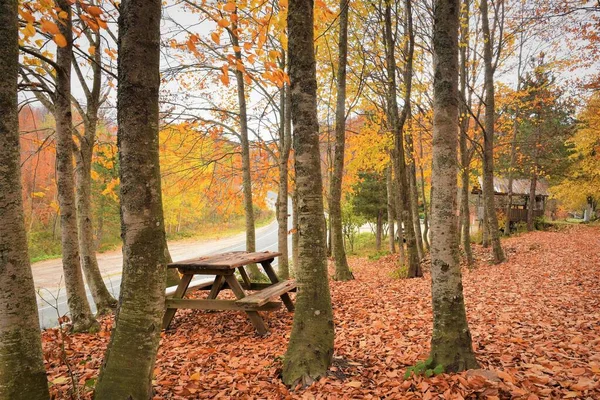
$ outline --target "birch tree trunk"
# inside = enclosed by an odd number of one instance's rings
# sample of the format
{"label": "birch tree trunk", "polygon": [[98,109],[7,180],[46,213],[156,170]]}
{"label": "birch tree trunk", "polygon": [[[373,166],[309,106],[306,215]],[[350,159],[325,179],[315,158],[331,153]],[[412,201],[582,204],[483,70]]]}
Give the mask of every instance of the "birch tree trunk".
{"label": "birch tree trunk", "polygon": [[314,29],[313,0],[292,0],[289,4],[288,15],[289,49],[289,73],[291,85],[292,115],[294,129],[296,186],[298,201],[298,264],[296,268],[296,275],[298,290],[293,326],[283,366],[283,381],[288,385],[294,385],[299,382],[304,385],[310,384],[316,379],[325,375],[332,360],[334,339],[334,327],[327,269],[325,227],[322,191],[323,190],[319,146],[319,129],[317,115],[316,95],[317,89],[315,56],[314,51]]}
{"label": "birch tree trunk", "polygon": [[94,319],[87,299],[82,272],[79,253],[76,201],[74,187],[73,158],[73,151],[74,145],[72,136],[73,132],[71,104],[71,71],[73,38],[72,29],[72,10],[68,0],[56,0],[57,6],[68,15],[58,24],[60,31],[66,39],[66,46],[57,48],[56,91],[54,105],[56,124],[56,166],[58,201],[60,207],[62,258],[65,284],[68,304],[74,331],[84,331],[97,329],[99,325]]}
{"label": "birch tree trunk", "polygon": [[48,385],[43,360],[36,297],[29,258],[23,207],[20,162],[17,88],[19,55],[18,50],[18,1],[14,0],[0,3],[0,85],[0,167],[0,399],[21,400],[44,400],[49,398]]}
{"label": "birch tree trunk", "polygon": [[329,206],[331,227],[332,253],[335,263],[335,279],[342,281],[352,280],[353,276],[349,268],[344,247],[342,225],[341,198],[344,164],[346,111],[345,107],[346,95],[346,77],[347,53],[349,0],[340,0],[338,55],[337,88],[335,140],[333,159],[333,172],[330,183],[330,202]]}
{"label": "birch tree trunk", "polygon": [[494,176],[493,159],[493,146],[495,123],[495,106],[494,73],[492,47],[493,45],[490,33],[488,11],[488,0],[481,0],[480,6],[483,32],[484,38],[484,53],[485,75],[484,83],[485,87],[485,120],[483,162],[483,184],[486,195],[484,198],[484,207],[486,208],[489,233],[495,263],[501,263],[506,259],[500,241],[500,234],[495,204],[495,195],[493,181]]}
{"label": "birch tree trunk", "polygon": [[159,164],[159,106],[158,102],[159,86],[161,1],[157,0],[126,0],[121,3],[119,19],[119,43],[117,108],[121,193],[121,214],[123,249],[123,278],[115,325],[96,386],[95,399],[100,400],[125,399],[148,399],[152,397],[152,376],[159,342],[162,319],[164,311],[167,252],[161,194],[161,180]]}
{"label": "birch tree trunk", "polygon": [[432,366],[443,365],[445,372],[456,372],[477,367],[466,317],[458,252],[456,213],[457,205],[457,150],[459,101],[458,96],[458,35],[460,9],[458,0],[435,0],[434,7],[433,47],[434,57],[434,102],[433,135],[432,191],[431,203],[432,211],[432,235],[431,258],[433,317],[433,330],[430,359]]}

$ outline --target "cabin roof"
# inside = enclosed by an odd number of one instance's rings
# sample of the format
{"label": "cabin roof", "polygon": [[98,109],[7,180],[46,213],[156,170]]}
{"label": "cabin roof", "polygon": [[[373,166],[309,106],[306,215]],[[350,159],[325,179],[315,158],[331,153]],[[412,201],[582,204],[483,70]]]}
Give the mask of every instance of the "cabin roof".
{"label": "cabin roof", "polygon": [[[513,195],[519,195],[528,196],[531,183],[530,179],[513,179]],[[495,194],[508,194],[508,179],[501,177],[494,177],[493,181]],[[543,179],[538,179],[536,185],[536,195],[541,196],[549,196],[548,187],[548,183]],[[478,187],[473,187],[473,193],[479,193],[483,184],[481,175],[478,179]]]}

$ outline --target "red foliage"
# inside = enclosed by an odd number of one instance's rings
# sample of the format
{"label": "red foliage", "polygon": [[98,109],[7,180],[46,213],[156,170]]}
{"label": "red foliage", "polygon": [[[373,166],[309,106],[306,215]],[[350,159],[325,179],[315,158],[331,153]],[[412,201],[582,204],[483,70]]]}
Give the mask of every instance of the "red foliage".
{"label": "red foliage", "polygon": [[[391,278],[390,273],[395,267],[393,256],[377,260],[351,259],[356,281],[331,283],[336,325],[336,355],[328,375],[306,389],[288,390],[280,381],[281,356],[285,353],[293,316],[282,310],[264,315],[271,333],[265,338],[258,338],[245,315],[233,312],[180,311],[175,318],[172,332],[164,334],[156,365],[154,382],[156,398],[321,398],[476,399],[600,398],[600,287],[599,228],[578,227],[562,232],[535,232],[504,241],[509,261],[501,265],[489,265],[484,258],[490,257],[484,249],[476,248],[480,261],[477,269],[464,272],[465,294],[474,346],[483,370],[453,375],[444,374],[430,378],[416,377],[404,380],[403,375],[407,367],[428,356],[431,327],[430,279],[400,280]],[[66,343],[69,360],[81,384],[96,376],[106,347],[111,320],[104,319],[102,333],[95,335],[71,335]],[[48,372],[51,381],[67,376],[66,366],[60,360],[55,330],[43,333]],[[69,382],[63,378],[51,388],[54,398],[69,398]],[[89,389],[83,397],[92,397]]]}

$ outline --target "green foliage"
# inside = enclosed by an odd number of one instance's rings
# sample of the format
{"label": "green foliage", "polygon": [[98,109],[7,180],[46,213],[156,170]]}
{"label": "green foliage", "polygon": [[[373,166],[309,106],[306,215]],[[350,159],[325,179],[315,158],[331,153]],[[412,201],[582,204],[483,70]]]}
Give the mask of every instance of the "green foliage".
{"label": "green foliage", "polygon": [[433,361],[430,357],[428,360],[422,361],[417,362],[414,366],[408,368],[404,376],[405,379],[409,379],[411,375],[423,375],[427,377],[430,377],[434,375],[438,375],[444,373],[444,366],[440,364],[436,365],[433,365]]}
{"label": "green foliage", "polygon": [[347,253],[354,253],[355,243],[360,227],[365,223],[365,219],[361,216],[356,213],[353,207],[353,201],[346,201],[342,203],[341,212],[342,210],[342,230],[344,237],[344,243]]}
{"label": "green foliage", "polygon": [[60,235],[57,231],[56,237],[51,231],[30,232],[29,239],[29,253],[31,262],[35,262],[53,258],[57,258],[61,256],[61,246]]}
{"label": "green foliage", "polygon": [[368,221],[376,221],[378,216],[387,211],[387,198],[386,179],[383,174],[371,172],[358,172],[359,180],[353,187],[354,195],[351,200],[353,209],[355,213],[363,217]]}

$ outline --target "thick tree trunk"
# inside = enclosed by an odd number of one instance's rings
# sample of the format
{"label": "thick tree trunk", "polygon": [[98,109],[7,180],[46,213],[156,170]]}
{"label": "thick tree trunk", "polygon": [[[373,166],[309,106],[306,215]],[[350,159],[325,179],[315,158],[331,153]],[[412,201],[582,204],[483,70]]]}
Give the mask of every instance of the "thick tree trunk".
{"label": "thick tree trunk", "polygon": [[298,198],[298,215],[299,253],[296,274],[298,289],[294,321],[287,351],[285,356],[282,373],[284,382],[290,386],[297,383],[308,384],[320,377],[325,375],[332,360],[334,339],[334,326],[328,280],[325,235],[319,143],[319,131],[316,98],[317,94],[316,67],[314,51],[314,20],[312,0],[295,0],[289,3],[288,15],[290,75],[292,102],[292,115],[294,128],[296,187]]}
{"label": "thick tree trunk", "polygon": [[457,200],[457,181],[458,95],[458,43],[459,13],[460,9],[458,0],[435,0],[434,9],[433,47],[434,53],[434,108],[433,131],[432,198],[432,243],[431,252],[432,266],[433,330],[430,359],[432,366],[442,365],[446,372],[456,372],[478,367],[472,347],[471,337],[467,321],[463,295],[461,270],[459,262],[456,218]]}
{"label": "thick tree trunk", "polygon": [[403,130],[406,119],[410,112],[410,99],[412,76],[412,58],[414,47],[414,37],[412,33],[412,23],[411,0],[406,0],[407,25],[409,30],[409,38],[406,51],[407,61],[404,73],[405,87],[404,105],[400,116],[398,112],[396,89],[396,78],[395,45],[393,35],[391,12],[391,5],[386,3],[385,12],[385,33],[384,37],[385,41],[387,75],[388,83],[388,118],[394,135],[396,179],[400,195],[399,200],[400,205],[397,210],[402,220],[407,246],[408,270],[407,276],[410,278],[423,276],[419,261],[411,210],[411,198],[409,192],[410,188],[408,180],[404,150],[404,139]]}
{"label": "thick tree trunk", "polygon": [[76,203],[74,187],[73,160],[73,151],[74,145],[72,137],[71,84],[72,38],[71,7],[68,0],[58,0],[56,5],[69,16],[58,24],[60,30],[66,39],[66,46],[57,48],[56,94],[54,104],[56,127],[56,165],[58,200],[60,208],[62,256],[64,276],[68,304],[74,331],[80,331],[98,329],[98,323],[93,318],[86,294],[81,267],[78,244],[78,232]]}
{"label": "thick tree trunk", "polygon": [[340,0],[338,55],[337,88],[335,142],[333,160],[333,172],[330,183],[330,202],[329,206],[330,214],[332,248],[332,252],[335,263],[335,279],[343,281],[353,279],[353,276],[349,268],[344,247],[342,225],[341,199],[344,164],[346,111],[345,107],[346,95],[346,81],[347,47],[349,4],[350,0]]}
{"label": "thick tree trunk", "polygon": [[484,83],[485,87],[485,122],[483,160],[483,184],[486,194],[484,203],[487,213],[487,219],[491,244],[495,263],[501,263],[506,259],[500,241],[500,234],[497,216],[495,206],[495,195],[493,181],[494,176],[493,159],[493,146],[495,123],[495,110],[494,69],[492,63],[492,48],[493,44],[491,40],[488,15],[488,4],[487,0],[481,0],[480,6],[484,39],[484,53],[485,75]]}
{"label": "thick tree trunk", "polygon": [[533,231],[535,227],[534,222],[534,211],[536,204],[536,194],[537,178],[537,174],[535,170],[533,171],[530,181],[530,188],[528,205],[527,216],[527,227],[528,231]]}
{"label": "thick tree trunk", "polygon": [[299,240],[298,227],[298,202],[297,191],[295,187],[292,196],[292,265],[293,271],[296,271],[298,264],[298,258],[299,254],[298,249]]}
{"label": "thick tree trunk", "polygon": [[461,98],[460,117],[460,138],[459,142],[461,163],[460,168],[461,173],[460,220],[461,221],[459,235],[461,239],[466,261],[469,266],[473,265],[474,261],[470,238],[470,224],[469,191],[470,155],[468,149],[467,143],[469,124],[470,120],[467,109],[471,105],[466,103],[466,89],[468,77],[467,54],[469,23],[469,14],[470,0],[465,0],[463,4],[462,13],[463,22],[460,29],[461,44],[460,49],[460,94]]}
{"label": "thick tree trunk", "polygon": [[[237,88],[237,92],[239,111],[240,133],[242,164],[242,181],[244,200],[245,223],[246,233],[246,250],[250,252],[256,251],[256,245],[255,224],[252,193],[252,185],[249,138],[247,120],[247,111],[244,76],[242,70],[236,68],[235,73]],[[237,49],[234,53],[237,61],[242,63],[242,58],[237,30],[237,24],[233,23],[230,32],[233,47]],[[260,271],[256,264],[250,264],[247,269],[252,280],[259,280],[264,276]]]}
{"label": "thick tree trunk", "polygon": [[17,85],[19,56],[18,51],[18,2],[14,0],[0,3],[0,85],[0,261],[0,399],[21,400],[44,400],[49,398],[48,387],[43,360],[36,297],[29,258],[23,207],[20,164]]}
{"label": "thick tree trunk", "polygon": [[117,108],[120,173],[121,188],[120,193],[123,248],[123,279],[115,324],[96,387],[95,398],[99,400],[118,399],[148,399],[152,397],[152,379],[164,310],[167,255],[161,193],[161,180],[159,162],[159,107],[158,102],[159,86],[161,1],[155,0],[126,0],[121,3],[119,19],[119,44]]}
{"label": "thick tree trunk", "polygon": [[279,149],[280,153],[279,166],[279,178],[277,215],[278,225],[278,250],[283,254],[279,257],[278,274],[281,279],[289,279],[289,268],[288,229],[288,164],[291,145],[291,129],[290,96],[289,85],[284,85],[280,91],[280,128]]}
{"label": "thick tree trunk", "polygon": [[392,169],[390,165],[386,170],[386,181],[387,203],[388,232],[389,248],[390,253],[395,253],[395,222],[394,201],[394,197],[392,175]]}

